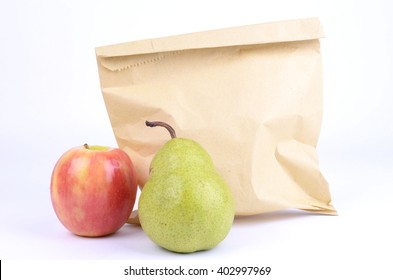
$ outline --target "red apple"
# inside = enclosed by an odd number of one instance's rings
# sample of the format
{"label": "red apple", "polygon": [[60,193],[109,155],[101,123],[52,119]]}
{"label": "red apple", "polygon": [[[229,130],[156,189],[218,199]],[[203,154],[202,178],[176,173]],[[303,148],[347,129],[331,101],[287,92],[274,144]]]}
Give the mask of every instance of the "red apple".
{"label": "red apple", "polygon": [[137,188],[137,179],[133,164],[129,156],[122,149],[99,146],[90,146],[86,145],[73,148],[63,154],[55,165],[51,178],[51,198],[53,207],[58,218],[65,227],[76,235],[94,237],[107,235],[115,232],[123,226],[129,217],[135,203]]}

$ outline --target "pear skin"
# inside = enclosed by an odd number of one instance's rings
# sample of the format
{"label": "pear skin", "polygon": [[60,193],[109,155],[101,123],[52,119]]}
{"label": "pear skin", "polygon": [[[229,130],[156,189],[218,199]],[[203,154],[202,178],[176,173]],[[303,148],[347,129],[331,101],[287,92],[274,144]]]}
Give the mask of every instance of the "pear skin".
{"label": "pear skin", "polygon": [[233,223],[235,212],[235,208],[233,196],[227,184],[216,169],[210,156],[204,148],[194,140],[182,138],[177,138],[173,128],[162,122],[145,122],[150,126],[162,126],[168,129],[172,137],[157,153],[152,160],[150,176],[141,193],[138,205],[138,210],[140,222],[144,231],[151,240],[160,246],[173,252],[186,253],[210,249],[218,245],[228,234]]}

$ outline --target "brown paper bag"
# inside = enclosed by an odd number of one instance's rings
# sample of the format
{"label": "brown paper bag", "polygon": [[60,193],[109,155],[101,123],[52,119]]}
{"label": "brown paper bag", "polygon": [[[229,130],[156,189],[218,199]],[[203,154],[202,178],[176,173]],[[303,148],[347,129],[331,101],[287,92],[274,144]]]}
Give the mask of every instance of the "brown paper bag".
{"label": "brown paper bag", "polygon": [[145,120],[158,120],[167,122],[174,127],[179,137],[192,138],[204,146],[212,157],[219,171],[228,183],[235,197],[237,215],[248,215],[290,208],[294,208],[327,214],[336,214],[330,203],[331,199],[328,185],[320,171],[315,147],[319,136],[322,112],[322,70],[319,40],[324,34],[318,19],[312,18],[239,27],[98,47],[96,51],[101,87],[108,113],[118,145],[128,153],[134,161],[139,177],[139,183],[142,187],[148,177],[150,161],[157,151],[170,137],[166,129],[153,129],[145,126]]}

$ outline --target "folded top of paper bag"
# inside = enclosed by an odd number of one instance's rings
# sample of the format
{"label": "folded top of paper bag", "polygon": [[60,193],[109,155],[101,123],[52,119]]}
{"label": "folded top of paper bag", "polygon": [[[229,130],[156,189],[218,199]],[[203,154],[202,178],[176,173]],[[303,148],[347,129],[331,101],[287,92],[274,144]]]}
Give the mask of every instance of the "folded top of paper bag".
{"label": "folded top of paper bag", "polygon": [[100,57],[134,55],[190,49],[222,47],[225,46],[248,45],[306,40],[322,38],[324,34],[322,27],[318,18],[305,18],[307,19],[290,20],[275,22],[250,25],[187,34],[123,43],[110,46],[100,47],[96,48],[96,55]]}

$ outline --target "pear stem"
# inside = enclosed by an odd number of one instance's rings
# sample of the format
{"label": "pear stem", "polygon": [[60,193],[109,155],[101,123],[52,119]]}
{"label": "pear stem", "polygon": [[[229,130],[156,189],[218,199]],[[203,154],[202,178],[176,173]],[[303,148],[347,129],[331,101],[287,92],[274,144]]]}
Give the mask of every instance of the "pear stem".
{"label": "pear stem", "polygon": [[176,138],[176,133],[174,129],[168,124],[164,122],[158,121],[148,121],[146,120],[145,124],[147,125],[145,126],[153,127],[160,126],[166,128],[170,134],[172,139],[175,138]]}

